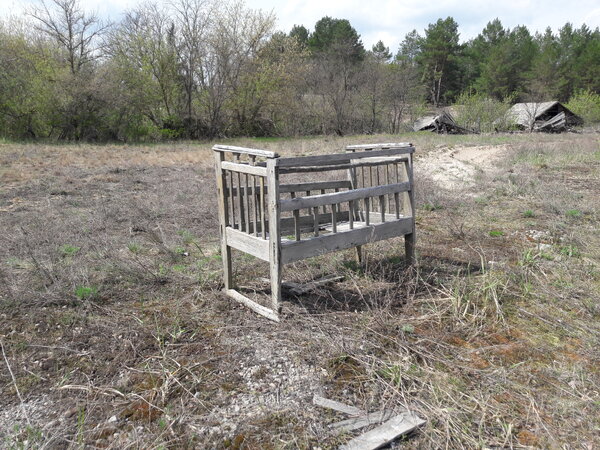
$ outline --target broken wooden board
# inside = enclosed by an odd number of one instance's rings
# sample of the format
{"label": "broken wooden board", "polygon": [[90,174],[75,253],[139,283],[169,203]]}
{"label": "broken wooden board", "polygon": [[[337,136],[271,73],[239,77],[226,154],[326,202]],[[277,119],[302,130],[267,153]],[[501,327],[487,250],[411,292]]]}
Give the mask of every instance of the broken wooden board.
{"label": "broken wooden board", "polygon": [[338,411],[352,416],[363,416],[367,414],[367,412],[358,408],[336,401],[332,400],[316,395],[314,395],[313,400],[313,404]]}
{"label": "broken wooden board", "polygon": [[394,412],[390,410],[385,410],[366,414],[362,416],[352,418],[331,424],[329,427],[341,432],[357,430],[366,426],[380,423],[390,419],[394,416]]}
{"label": "broken wooden board", "polygon": [[345,445],[340,447],[340,450],[374,450],[390,443],[402,435],[412,431],[427,422],[413,413],[409,412],[405,412],[392,418],[383,424],[353,439]]}
{"label": "broken wooden board", "polygon": [[[305,283],[299,283],[284,281],[282,283],[282,288],[288,292],[292,294],[300,296],[311,292],[316,290],[321,287],[334,282],[341,281],[345,278],[342,276],[327,276]],[[270,281],[265,278],[261,278],[260,281],[267,282]]]}

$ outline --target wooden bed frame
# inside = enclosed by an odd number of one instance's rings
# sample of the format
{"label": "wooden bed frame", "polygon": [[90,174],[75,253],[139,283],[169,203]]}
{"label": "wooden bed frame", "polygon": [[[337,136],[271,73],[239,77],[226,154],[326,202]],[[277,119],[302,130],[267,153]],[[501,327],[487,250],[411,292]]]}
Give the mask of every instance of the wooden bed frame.
{"label": "wooden bed frame", "polygon": [[[284,264],[343,249],[356,247],[360,258],[361,246],[368,243],[404,235],[407,263],[412,264],[414,257],[415,231],[412,157],[414,147],[406,142],[347,146],[345,153],[283,158],[274,152],[238,147],[219,145],[213,146],[218,192],[221,247],[224,270],[224,289],[229,296],[269,319],[279,321],[281,297],[282,268]],[[234,288],[231,249],[237,249],[270,263],[271,309],[247,297]],[[309,181],[281,183],[280,178],[307,176]],[[324,181],[314,181],[316,173]]]}

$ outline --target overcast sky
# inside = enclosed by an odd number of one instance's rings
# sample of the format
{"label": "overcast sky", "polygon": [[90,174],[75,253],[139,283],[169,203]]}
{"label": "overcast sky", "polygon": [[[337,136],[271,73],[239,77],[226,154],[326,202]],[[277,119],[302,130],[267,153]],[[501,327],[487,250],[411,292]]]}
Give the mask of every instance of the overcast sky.
{"label": "overcast sky", "polygon": [[[282,1],[270,0],[246,0],[246,5],[251,8],[274,12],[278,20],[278,29],[288,32],[294,24],[301,24],[311,30],[317,20],[326,15],[336,18],[348,19],[361,35],[364,45],[369,48],[380,39],[395,53],[405,34],[416,28],[422,36],[428,24],[434,22],[439,18],[453,17],[459,25],[461,40],[465,41],[477,35],[490,20],[498,17],[506,28],[524,24],[532,31],[543,31],[548,25],[555,31],[569,21],[576,27],[586,24],[591,28],[600,27],[600,0],[460,0],[437,0],[433,1],[413,0],[289,0]],[[80,0],[84,7],[116,20],[124,10],[141,2],[137,0]],[[0,15],[5,17],[11,14],[19,15],[26,5],[35,2],[31,0],[0,0]]]}

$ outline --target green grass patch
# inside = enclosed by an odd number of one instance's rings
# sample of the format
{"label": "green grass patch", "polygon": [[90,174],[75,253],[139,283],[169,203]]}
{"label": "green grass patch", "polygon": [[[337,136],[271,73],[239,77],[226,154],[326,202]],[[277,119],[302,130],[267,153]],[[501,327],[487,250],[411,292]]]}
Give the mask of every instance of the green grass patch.
{"label": "green grass patch", "polygon": [[524,211],[523,212],[523,217],[527,218],[531,218],[535,217],[535,214],[533,210],[529,209]]}
{"label": "green grass patch", "polygon": [[66,245],[61,246],[59,250],[62,256],[65,257],[71,257],[78,253],[81,249],[80,247],[75,246],[68,244],[64,244]]}
{"label": "green grass patch", "polygon": [[580,210],[576,209],[570,209],[565,212],[565,215],[570,218],[580,218],[583,214]]}
{"label": "green grass patch", "polygon": [[92,286],[85,286],[81,285],[76,287],[75,292],[76,297],[80,299],[81,300],[89,299],[95,297],[98,293],[98,291],[96,287]]}

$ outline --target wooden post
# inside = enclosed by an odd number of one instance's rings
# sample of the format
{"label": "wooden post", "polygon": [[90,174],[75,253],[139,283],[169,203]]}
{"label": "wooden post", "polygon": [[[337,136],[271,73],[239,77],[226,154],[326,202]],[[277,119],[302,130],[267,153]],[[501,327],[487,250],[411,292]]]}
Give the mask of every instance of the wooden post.
{"label": "wooden post", "polygon": [[[359,202],[349,201],[349,225],[350,229],[354,229],[354,219],[359,220],[365,220],[361,215],[359,207]],[[357,178],[356,167],[351,167],[353,168],[348,169],[348,178],[351,185],[350,189],[354,190],[358,188],[358,182]],[[356,252],[356,256],[358,264],[362,264],[362,246],[355,246]],[[364,188],[364,167],[362,167],[363,186]],[[354,154],[355,152],[353,149],[352,151]]]}
{"label": "wooden post", "polygon": [[[233,283],[232,260],[231,249],[227,244],[226,232],[225,231],[227,224],[229,223],[228,212],[227,198],[225,194],[225,188],[227,185],[226,176],[221,167],[221,163],[225,159],[223,151],[214,151],[215,163],[217,178],[218,201],[219,215],[219,223],[221,242],[221,253],[223,264],[223,279],[225,290],[233,289]],[[233,182],[229,188],[231,194],[233,191]]]}
{"label": "wooden post", "polygon": [[405,163],[407,179],[409,180],[410,191],[408,191],[408,196],[410,207],[410,211],[412,219],[412,233],[405,235],[405,246],[406,264],[413,265],[415,261],[416,228],[415,217],[414,190],[413,167],[412,154],[409,154],[406,162]]}
{"label": "wooden post", "polygon": [[281,293],[282,266],[281,253],[280,218],[279,193],[279,173],[277,165],[278,159],[267,159],[267,166],[268,201],[269,243],[270,273],[271,283],[272,309],[274,314],[279,315],[280,311]]}

